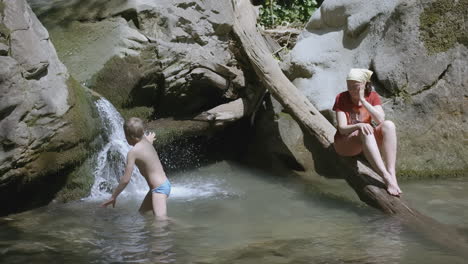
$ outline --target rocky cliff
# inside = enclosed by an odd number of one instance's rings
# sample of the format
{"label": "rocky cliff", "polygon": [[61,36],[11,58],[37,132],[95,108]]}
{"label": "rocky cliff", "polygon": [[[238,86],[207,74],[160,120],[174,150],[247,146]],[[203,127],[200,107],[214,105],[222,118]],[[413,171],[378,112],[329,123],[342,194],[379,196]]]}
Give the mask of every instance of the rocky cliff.
{"label": "rocky cliff", "polygon": [[[50,1],[29,0],[34,11],[45,25],[57,50],[59,57],[79,82],[99,93],[110,101],[124,117],[137,116],[147,121],[149,129],[155,131],[158,136],[157,146],[164,154],[177,153],[184,155],[185,146],[195,139],[198,148],[205,144],[220,145],[211,141],[225,127],[252,113],[264,92],[242,53],[243,51],[232,34],[232,16],[229,12],[229,1],[197,1],[167,0],[147,1],[143,0],[117,1],[94,0]],[[167,159],[181,159],[174,156]]]}
{"label": "rocky cliff", "polygon": [[[85,168],[87,164],[86,159],[92,151],[92,144],[98,132],[96,121],[96,117],[90,97],[85,91],[68,73],[67,69],[59,60],[47,32],[25,1],[0,1],[0,90],[1,94],[0,105],[0,201],[0,215],[47,203],[54,198],[62,199],[75,198],[89,191],[92,176],[90,171]],[[57,194],[64,186],[70,190],[66,195]]]}

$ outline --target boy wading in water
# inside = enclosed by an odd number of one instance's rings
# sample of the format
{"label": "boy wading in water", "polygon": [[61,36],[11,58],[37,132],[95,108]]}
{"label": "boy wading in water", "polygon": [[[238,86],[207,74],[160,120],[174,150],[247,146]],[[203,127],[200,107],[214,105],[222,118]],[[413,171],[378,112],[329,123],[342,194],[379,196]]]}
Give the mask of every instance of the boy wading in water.
{"label": "boy wading in water", "polygon": [[[385,119],[385,115],[381,103],[380,97],[372,88],[370,81],[371,76],[373,72],[366,69],[351,69],[347,77],[347,86],[348,90],[337,95],[333,109],[336,113],[338,128],[335,135],[334,146],[337,153],[343,156],[355,156],[362,152],[371,165],[383,178],[387,186],[388,193],[395,196],[399,196],[402,192],[399,187],[397,182],[395,170],[397,146],[396,130],[393,122]],[[372,124],[372,119],[378,125],[374,127]]]}
{"label": "boy wading in water", "polygon": [[128,152],[124,175],[120,179],[119,184],[108,201],[104,202],[101,206],[106,208],[109,204],[115,207],[117,196],[122,192],[129,182],[135,165],[137,166],[140,172],[146,180],[150,188],[150,190],[144,199],[139,210],[142,214],[152,209],[156,219],[161,220],[167,219],[167,211],[166,202],[171,190],[171,185],[165,174],[157,153],[152,144],[155,136],[153,132],[146,136],[144,134],[144,130],[143,121],[138,118],[132,117],[124,123],[124,130],[127,142],[134,147]]}

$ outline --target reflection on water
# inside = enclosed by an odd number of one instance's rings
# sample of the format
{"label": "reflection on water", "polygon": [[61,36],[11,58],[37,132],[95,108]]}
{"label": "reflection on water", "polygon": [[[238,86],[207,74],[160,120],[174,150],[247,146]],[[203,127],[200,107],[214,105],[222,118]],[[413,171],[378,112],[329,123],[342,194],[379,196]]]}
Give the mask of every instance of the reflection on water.
{"label": "reflection on water", "polygon": [[[318,194],[303,183],[290,178],[279,178],[241,167],[229,162],[222,162],[193,171],[170,175],[174,188],[168,203],[170,220],[166,222],[154,222],[151,214],[140,216],[137,211],[142,198],[137,194],[120,197],[115,208],[99,208],[100,198],[90,199],[63,205],[56,204],[0,219],[0,258],[2,263],[465,263],[465,261],[409,232],[395,219],[387,217],[372,209],[339,199]],[[443,214],[448,223],[454,223],[467,229],[466,213],[468,205],[467,182],[444,181],[440,182],[421,182],[404,185],[406,198],[414,202],[414,206],[432,215]],[[431,193],[426,188],[436,188],[442,185],[449,192],[439,191]],[[461,187],[460,192],[453,191],[455,187]],[[443,207],[433,207],[444,203]]]}
{"label": "reflection on water", "polygon": [[435,180],[422,182],[418,181],[407,183],[405,187],[411,191],[404,195],[408,203],[419,209],[423,213],[430,215],[440,221],[444,223],[464,228],[468,228],[468,183],[466,179],[453,179],[449,181]]}

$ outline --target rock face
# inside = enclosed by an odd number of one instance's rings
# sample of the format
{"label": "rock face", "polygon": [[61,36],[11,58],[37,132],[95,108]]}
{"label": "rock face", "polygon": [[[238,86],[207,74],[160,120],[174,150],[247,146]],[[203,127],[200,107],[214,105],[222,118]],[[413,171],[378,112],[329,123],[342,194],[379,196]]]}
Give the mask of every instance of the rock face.
{"label": "rock face", "polygon": [[[442,0],[436,1],[383,1],[373,2],[358,0],[349,1],[337,0],[327,0],[312,16],[296,45],[282,65],[285,72],[293,82],[319,110],[333,122],[334,114],[331,110],[336,94],[346,89],[345,77],[351,67],[368,68],[374,71],[373,81],[377,91],[382,97],[386,118],[394,121],[397,125],[399,141],[398,172],[402,177],[468,175],[468,150],[467,146],[468,116],[467,112],[468,78],[465,74],[468,70],[468,63],[467,20],[468,1],[463,0],[455,2]],[[283,142],[291,141],[282,137]]]}
{"label": "rock face", "polygon": [[148,128],[156,132],[157,138],[158,150],[163,150],[169,144],[168,150],[173,153],[180,153],[174,149],[186,150],[187,139],[203,137],[206,139],[196,141],[205,144],[225,126],[250,114],[264,92],[231,33],[232,29],[232,20],[228,1],[144,0],[117,1],[97,0],[54,1],[49,0],[28,0],[32,8],[48,30],[59,57],[77,80],[103,96],[111,102],[125,118],[136,116],[148,121]]}
{"label": "rock face", "polygon": [[60,58],[78,80],[110,100],[125,117],[138,116],[148,119],[173,116],[191,116],[242,97],[252,96],[253,91],[248,89],[248,85],[256,85],[255,80],[247,81],[242,63],[237,61],[240,52],[230,34],[232,27],[232,19],[227,7],[229,1],[199,1],[165,0],[149,1],[139,0],[110,2],[101,0],[73,1],[44,1],[30,0],[33,9],[46,26],[57,49]]}
{"label": "rock face", "polygon": [[[65,67],[59,60],[47,32],[25,1],[0,1],[0,90],[1,94],[0,105],[0,200],[4,201],[0,207],[0,215],[43,204],[54,198],[60,189],[69,184],[83,189],[79,192],[86,192],[85,177],[77,179],[77,172],[86,173],[79,167],[89,155],[90,143],[95,137],[97,132],[90,98],[79,84],[70,77]],[[89,172],[88,178],[92,176]]]}

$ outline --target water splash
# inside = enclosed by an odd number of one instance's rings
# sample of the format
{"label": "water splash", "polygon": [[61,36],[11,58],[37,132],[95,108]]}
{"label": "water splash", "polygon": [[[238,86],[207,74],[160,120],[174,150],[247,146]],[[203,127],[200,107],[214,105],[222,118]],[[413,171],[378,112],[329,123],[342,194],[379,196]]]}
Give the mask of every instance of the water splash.
{"label": "water splash", "polygon": [[187,201],[191,201],[201,199],[225,199],[231,197],[236,197],[239,195],[232,190],[228,190],[225,185],[225,181],[221,179],[215,179],[207,178],[202,175],[197,175],[199,176],[184,178],[179,178],[175,181],[177,185],[172,189],[171,194],[171,199]]}
{"label": "water splash", "polygon": [[[106,144],[98,154],[96,167],[94,171],[95,181],[92,187],[90,196],[86,199],[93,200],[102,200],[108,198],[118,183],[124,171],[125,167],[126,156],[131,147],[126,141],[123,126],[124,121],[119,113],[110,102],[102,98],[95,103],[102,123],[106,132],[105,137]],[[184,172],[176,173],[174,179],[170,179],[172,184],[171,198],[184,200],[205,199],[209,197],[225,197],[230,195],[223,186],[224,182],[211,175],[204,170],[197,169],[190,172]],[[137,168],[135,168],[130,182],[120,196],[126,197],[133,196],[141,198],[148,192],[148,186],[144,178],[140,173]],[[216,165],[208,167],[208,171],[218,172],[219,171],[226,172],[225,163],[219,163]]]}
{"label": "water splash", "polygon": [[[123,129],[123,125],[124,121],[118,111],[114,108],[110,102],[102,98],[95,103],[102,123],[103,123],[106,133],[106,144],[97,156],[97,165],[94,171],[95,181],[92,187],[90,197],[90,199],[108,197],[114,188],[118,185],[119,179],[123,174],[125,167],[126,156],[131,147],[126,141]],[[147,184],[137,168],[135,168],[130,182],[122,193],[123,197],[132,194],[142,195],[148,193],[148,188]]]}

